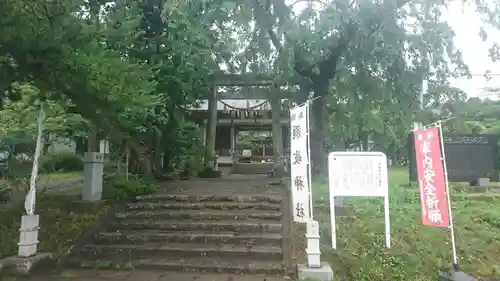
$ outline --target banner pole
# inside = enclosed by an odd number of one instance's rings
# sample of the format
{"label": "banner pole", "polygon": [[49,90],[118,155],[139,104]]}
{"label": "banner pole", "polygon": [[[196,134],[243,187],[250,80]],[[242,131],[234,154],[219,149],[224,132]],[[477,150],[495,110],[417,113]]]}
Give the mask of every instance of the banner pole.
{"label": "banner pole", "polygon": [[313,208],[312,187],[312,183],[311,162],[311,150],[310,125],[310,105],[312,100],[308,100],[306,104],[306,108],[307,128],[307,147],[308,167],[308,179],[309,193],[310,215],[311,221],[313,218]]}
{"label": "banner pole", "polygon": [[42,142],[44,125],[45,117],[45,112],[42,104],[40,108],[39,113],[37,120],[37,132],[35,152],[33,159],[33,162],[29,186],[29,190],[26,196],[24,206],[25,204],[25,210],[27,215],[34,215],[36,202],[36,183],[38,175],[39,165],[39,160],[42,150]]}
{"label": "banner pole", "polygon": [[451,204],[450,187],[449,189],[448,174],[446,161],[445,154],[443,137],[442,128],[442,122],[438,120],[437,124],[439,132],[439,136],[441,149],[441,158],[443,163],[446,194],[448,203],[449,225],[450,232],[452,243],[452,247],[453,267],[456,272],[460,271],[460,266],[458,262],[456,250],[455,234],[454,231],[453,218]]}
{"label": "banner pole", "polygon": [[316,97],[315,97],[311,99],[309,99],[305,102],[299,104],[295,106],[290,108],[290,109],[294,109],[304,105],[306,104],[310,104],[311,102],[316,100],[322,97],[323,96],[318,96]]}

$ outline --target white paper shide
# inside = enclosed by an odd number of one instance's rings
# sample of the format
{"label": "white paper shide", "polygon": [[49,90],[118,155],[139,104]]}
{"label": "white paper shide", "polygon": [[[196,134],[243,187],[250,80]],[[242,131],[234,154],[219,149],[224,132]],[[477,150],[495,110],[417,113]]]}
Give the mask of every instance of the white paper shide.
{"label": "white paper shide", "polygon": [[290,166],[293,207],[294,221],[301,222],[307,222],[311,217],[310,194],[309,163],[309,152],[308,137],[309,133],[308,118],[308,103],[290,110],[290,123],[291,127],[290,134],[291,138],[290,149]]}

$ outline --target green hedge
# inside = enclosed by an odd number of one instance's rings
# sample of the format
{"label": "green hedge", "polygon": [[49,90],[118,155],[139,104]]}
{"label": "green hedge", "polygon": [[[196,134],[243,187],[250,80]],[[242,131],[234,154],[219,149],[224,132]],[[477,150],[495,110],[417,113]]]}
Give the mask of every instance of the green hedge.
{"label": "green hedge", "polygon": [[146,178],[138,176],[133,175],[129,175],[129,178],[127,179],[123,176],[116,176],[111,178],[104,181],[103,186],[103,198],[114,202],[118,202],[125,201],[133,199],[137,196],[141,195],[145,195],[154,193],[158,191],[158,187],[155,182],[152,178]]}
{"label": "green hedge", "polygon": [[65,152],[60,153],[46,154],[41,157],[40,162],[41,172],[49,173],[58,172],[70,172],[83,171],[84,167],[84,163],[81,156],[73,153]]}

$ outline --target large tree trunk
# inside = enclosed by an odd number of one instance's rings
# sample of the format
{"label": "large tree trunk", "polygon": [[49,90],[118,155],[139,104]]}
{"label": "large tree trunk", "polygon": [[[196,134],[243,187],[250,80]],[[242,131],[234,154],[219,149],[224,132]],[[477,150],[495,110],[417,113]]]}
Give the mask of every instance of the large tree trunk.
{"label": "large tree trunk", "polygon": [[153,162],[153,163],[155,174],[161,174],[163,170],[162,162],[163,148],[161,144],[161,137],[162,139],[161,133],[155,131],[154,138]]}
{"label": "large tree trunk", "polygon": [[169,112],[167,121],[162,127],[161,140],[161,144],[163,152],[163,161],[162,166],[163,166],[162,170],[164,174],[169,173],[169,169],[172,163],[171,162],[173,155],[173,149],[175,149],[172,144],[172,140],[174,140],[178,123],[175,105],[165,102],[165,106]]}
{"label": "large tree trunk", "polygon": [[[131,153],[130,166],[139,173],[146,175],[152,175],[151,155],[148,154],[147,149],[142,149],[138,141],[133,138],[129,138],[128,141],[131,149]],[[137,170],[138,167],[138,171]]]}
{"label": "large tree trunk", "polygon": [[273,150],[273,154],[275,163],[274,168],[278,175],[283,172],[284,168],[283,153],[283,137],[281,117],[281,106],[282,108],[281,100],[281,96],[278,96],[278,91],[272,95],[271,100],[272,122],[272,132]]}
{"label": "large tree trunk", "polygon": [[208,125],[206,142],[206,146],[205,165],[210,167],[214,167],[216,159],[215,158],[216,129],[217,125],[217,96],[216,98],[217,87],[218,86],[214,85],[210,96],[208,100]]}
{"label": "large tree trunk", "polygon": [[88,132],[88,152],[99,152],[99,145],[98,132],[97,127],[93,124],[91,122]]}
{"label": "large tree trunk", "polygon": [[326,123],[326,108],[328,101],[328,79],[326,82],[318,83],[313,86],[314,93],[314,97],[321,97],[312,102],[310,110],[311,114],[310,126],[311,130],[310,133],[311,165],[312,163],[311,172],[315,175],[321,174],[326,171],[327,163],[327,153],[325,152],[324,135],[324,127]]}
{"label": "large tree trunk", "polygon": [[168,135],[169,137],[168,129],[168,125],[165,125],[162,131],[162,138],[161,143],[163,147],[163,157],[162,170],[165,175],[169,172],[169,168],[171,164],[172,153],[172,149],[171,148],[168,144],[169,140]]}

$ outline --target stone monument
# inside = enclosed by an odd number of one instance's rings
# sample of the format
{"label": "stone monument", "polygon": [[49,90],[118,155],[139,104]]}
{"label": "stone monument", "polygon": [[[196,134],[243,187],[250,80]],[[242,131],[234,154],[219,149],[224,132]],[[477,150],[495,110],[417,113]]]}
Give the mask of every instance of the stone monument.
{"label": "stone monument", "polygon": [[299,280],[308,279],[316,280],[321,281],[333,281],[334,277],[332,267],[327,263],[322,263],[320,260],[321,251],[320,253],[320,240],[319,225],[317,221],[312,220],[307,222],[307,232],[306,236],[307,242],[307,247],[306,251],[307,255],[307,264],[298,264],[298,274]]}
{"label": "stone monument", "polygon": [[86,152],[84,156],[84,184],[82,192],[82,200],[92,202],[102,200],[103,171],[104,167],[104,154],[96,152]]}
{"label": "stone monument", "polygon": [[[450,182],[468,182],[473,186],[488,186],[490,181],[499,181],[499,176],[496,165],[498,157],[498,136],[491,134],[473,134],[451,133],[444,133],[443,136],[444,149],[446,157],[446,161],[448,176]],[[410,182],[416,182],[416,176],[415,153],[413,142],[413,132],[409,136],[409,176]]]}

